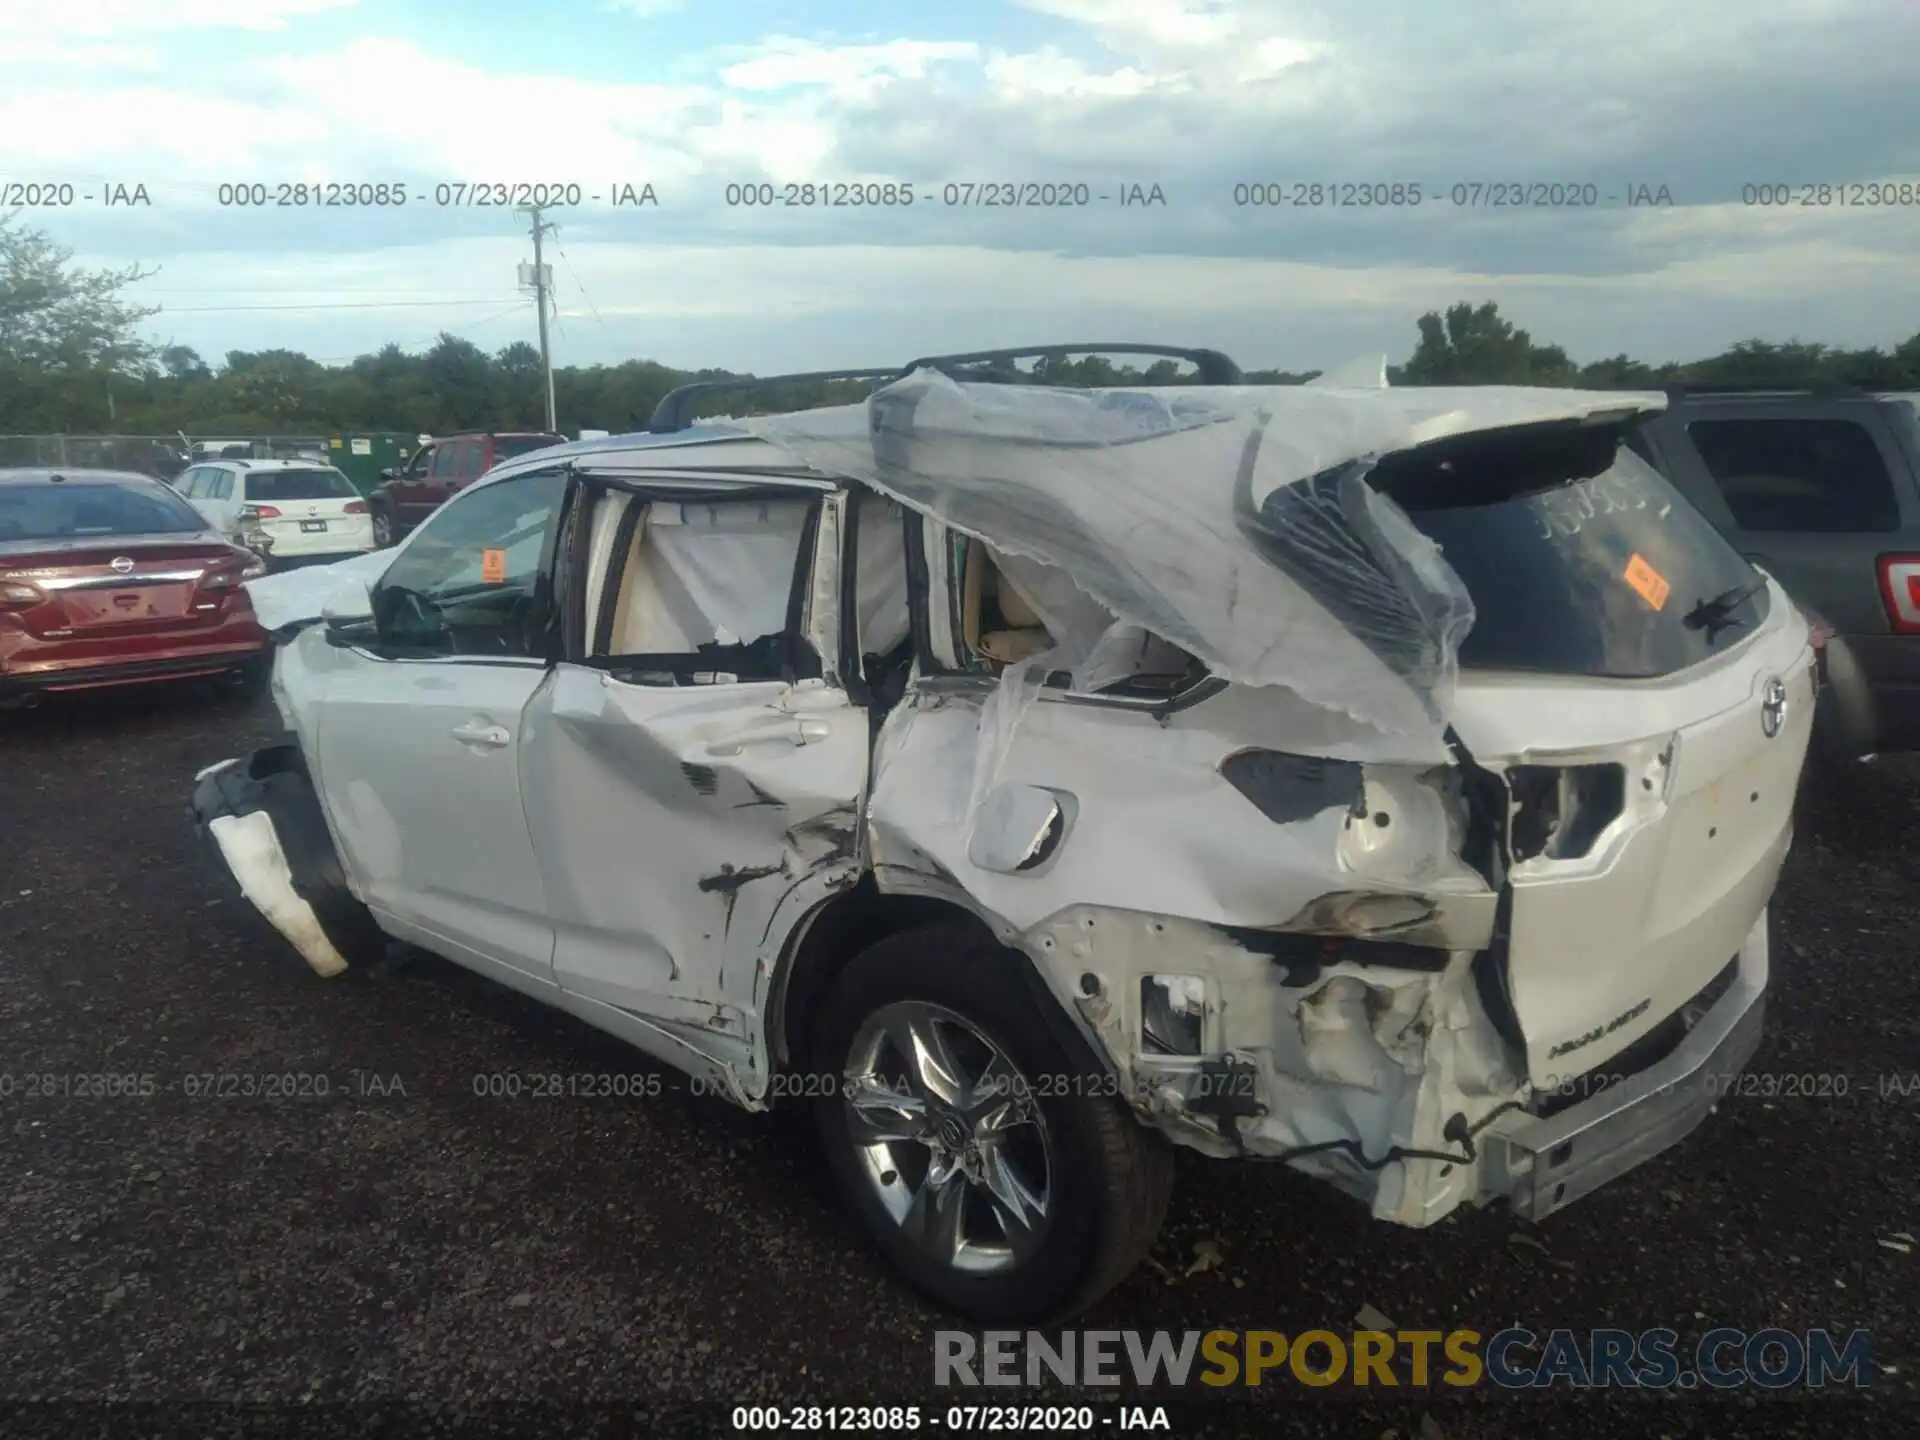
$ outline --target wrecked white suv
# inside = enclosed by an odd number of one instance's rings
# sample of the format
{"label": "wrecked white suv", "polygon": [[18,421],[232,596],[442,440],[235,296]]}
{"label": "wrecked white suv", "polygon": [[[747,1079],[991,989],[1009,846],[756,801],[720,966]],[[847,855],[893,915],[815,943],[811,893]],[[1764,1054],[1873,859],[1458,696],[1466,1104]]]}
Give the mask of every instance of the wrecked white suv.
{"label": "wrecked white suv", "polygon": [[324,976],[409,941],[584,1018],[756,1110],[797,1094],[817,1109],[823,1159],[883,1251],[923,1291],[974,1317],[1029,1321],[1081,1308],[1126,1274],[1152,1241],[1170,1190],[1171,1146],[1290,1163],[1361,1199],[1378,1219],[1425,1227],[1467,1201],[1542,1218],[1681,1139],[1759,1043],[1768,977],[1767,918],[1814,708],[1814,659],[1804,618],[1623,442],[1628,423],[1662,396],[1546,390],[1208,386],[1107,392],[964,383],[921,369],[854,406],[563,445],[505,464],[446,504],[397,550],[252,584],[263,624],[293,628],[274,681],[288,742],[202,773],[194,806],[247,895]]}

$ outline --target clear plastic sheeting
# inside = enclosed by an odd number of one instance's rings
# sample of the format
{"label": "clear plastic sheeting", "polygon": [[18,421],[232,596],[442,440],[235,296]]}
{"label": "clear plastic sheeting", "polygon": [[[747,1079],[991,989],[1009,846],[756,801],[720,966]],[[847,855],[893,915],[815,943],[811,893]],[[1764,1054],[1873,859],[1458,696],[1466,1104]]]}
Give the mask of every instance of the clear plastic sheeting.
{"label": "clear plastic sheeting", "polygon": [[960,383],[925,369],[880,389],[863,404],[746,420],[744,426],[813,468],[858,479],[1010,556],[1023,556],[1063,572],[1117,619],[1187,650],[1223,679],[1285,687],[1312,703],[1389,733],[1433,736],[1444,726],[1472,603],[1449,565],[1396,505],[1364,484],[1368,458],[1473,430],[1662,407],[1663,396],[1500,387],[1397,389],[1352,385],[1083,391]]}
{"label": "clear plastic sheeting", "polygon": [[351,595],[357,585],[373,586],[392,564],[397,552],[391,549],[371,551],[329,564],[292,569],[243,583],[261,626],[271,632],[287,625],[320,619],[329,601]]}

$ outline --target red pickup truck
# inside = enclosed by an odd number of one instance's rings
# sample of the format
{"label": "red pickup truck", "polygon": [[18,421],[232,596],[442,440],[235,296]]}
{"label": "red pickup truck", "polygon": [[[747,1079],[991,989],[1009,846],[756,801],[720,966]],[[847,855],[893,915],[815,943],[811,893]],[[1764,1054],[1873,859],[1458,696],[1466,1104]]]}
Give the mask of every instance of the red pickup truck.
{"label": "red pickup truck", "polygon": [[564,435],[546,432],[460,433],[427,440],[398,468],[381,471],[380,482],[368,499],[376,549],[394,544],[460,489],[503,461],[565,441]]}

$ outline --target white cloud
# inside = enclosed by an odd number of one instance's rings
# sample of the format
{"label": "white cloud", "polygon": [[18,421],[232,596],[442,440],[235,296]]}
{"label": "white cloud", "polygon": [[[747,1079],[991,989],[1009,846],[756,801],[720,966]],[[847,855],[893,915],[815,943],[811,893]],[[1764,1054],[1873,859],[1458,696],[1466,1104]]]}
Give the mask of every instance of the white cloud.
{"label": "white cloud", "polygon": [[750,92],[773,92],[813,88],[823,89],[842,99],[867,99],[883,85],[900,80],[921,80],[936,64],[974,60],[981,48],[970,42],[925,42],[905,40],[855,45],[825,45],[778,36],[755,47],[756,53],[721,70],[719,79],[727,89]]}
{"label": "white cloud", "polygon": [[355,7],[359,0],[8,0],[0,9],[0,34],[47,37],[110,38],[132,31],[174,32],[199,29],[284,30],[290,20],[322,12]]}
{"label": "white cloud", "polygon": [[[1746,180],[1849,178],[1913,163],[1920,97],[1905,72],[1899,0],[1784,0],[1757,13],[1745,0],[1570,0],[1549,10],[1511,3],[1331,7],[1322,0],[1018,0],[1062,24],[1035,48],[906,37],[843,44],[779,34],[708,56],[670,56],[676,76],[703,58],[710,68],[696,83],[635,83],[526,71],[508,46],[464,59],[454,31],[444,45],[366,35],[346,45],[256,41],[241,84],[206,85],[191,60],[210,28],[277,30],[351,0],[0,0],[0,125],[12,171],[171,185],[173,209],[86,220],[133,259],[204,244],[264,243],[269,216],[206,218],[215,183],[232,179],[653,181],[664,206],[623,227],[642,241],[670,232],[686,249],[591,245],[603,213],[567,231],[575,265],[611,276],[602,314],[675,326],[769,324],[800,350],[797,326],[837,324],[907,337],[912,318],[878,322],[878,299],[992,340],[1010,309],[1052,323],[1105,316],[1281,329],[1305,316],[1333,330],[1477,295],[1522,297],[1542,315],[1607,334],[1631,323],[1758,326],[1816,291],[1834,298],[1824,313],[1862,333],[1913,303],[1914,206],[1879,217],[1698,206]],[[1162,216],[944,215],[758,216],[761,250],[696,245],[698,224],[717,242],[750,222],[717,204],[728,180],[977,179],[985,172],[1009,178],[1163,181],[1177,203]],[[1602,179],[1671,182],[1686,208],[1658,215],[1495,215],[1428,206],[1415,215],[1235,214],[1225,201],[1234,180]],[[382,221],[351,215],[299,216],[298,243],[356,249],[453,225],[421,204]],[[448,245],[369,253],[383,285],[440,273],[466,251]],[[278,317],[334,335],[382,320]],[[1044,254],[1034,245],[1071,243],[1128,257]],[[601,0],[629,14],[659,13],[661,0]],[[1581,335],[1540,322],[1535,329],[1584,354]],[[517,252],[488,260],[491,276],[509,275]],[[1869,283],[1885,288],[1878,309],[1856,299]]]}
{"label": "white cloud", "polygon": [[57,70],[96,73],[110,71],[158,71],[164,68],[163,57],[157,48],[100,43],[74,43],[42,37],[10,37],[0,28],[0,70],[14,70],[20,72]]}

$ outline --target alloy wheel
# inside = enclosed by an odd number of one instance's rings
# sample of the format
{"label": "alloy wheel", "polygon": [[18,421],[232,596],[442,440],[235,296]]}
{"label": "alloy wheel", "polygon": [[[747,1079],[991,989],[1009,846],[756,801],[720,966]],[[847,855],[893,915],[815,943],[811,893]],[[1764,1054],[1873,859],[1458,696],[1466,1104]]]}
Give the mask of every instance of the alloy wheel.
{"label": "alloy wheel", "polygon": [[922,1001],[898,1001],[870,1014],[851,1044],[841,1093],[843,1118],[864,1174],[883,1208],[911,1243],[940,1265],[971,1274],[1002,1273],[1022,1266],[1040,1250],[1050,1225],[1054,1195],[1054,1143],[1026,1079],[1001,1047],[970,1021],[950,1009]]}

